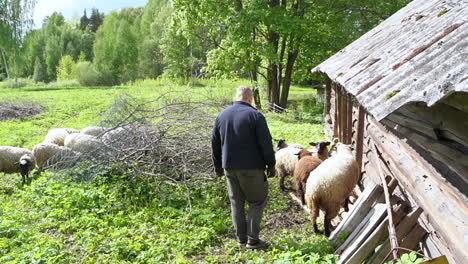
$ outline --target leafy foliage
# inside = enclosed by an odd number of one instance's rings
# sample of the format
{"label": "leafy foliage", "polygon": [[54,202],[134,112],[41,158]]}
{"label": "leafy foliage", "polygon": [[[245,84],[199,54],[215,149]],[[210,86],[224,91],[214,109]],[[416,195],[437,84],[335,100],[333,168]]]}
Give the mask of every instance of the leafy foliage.
{"label": "leafy foliage", "polygon": [[143,9],[141,8],[129,8],[116,12],[111,12],[105,19],[103,24],[97,32],[94,47],[94,62],[97,70],[109,76],[107,84],[111,85],[113,84],[122,83],[136,79],[138,74],[138,44],[140,39],[139,30],[139,22],[141,18]]}
{"label": "leafy foliage", "polygon": [[410,253],[406,253],[401,256],[400,259],[395,262],[391,261],[392,262],[385,262],[388,264],[419,264],[425,261],[424,260],[423,258],[418,258],[418,256],[413,252]]}
{"label": "leafy foliage", "polygon": [[68,80],[75,79],[76,75],[76,64],[73,59],[70,55],[66,55],[61,58],[57,70],[57,80]]}

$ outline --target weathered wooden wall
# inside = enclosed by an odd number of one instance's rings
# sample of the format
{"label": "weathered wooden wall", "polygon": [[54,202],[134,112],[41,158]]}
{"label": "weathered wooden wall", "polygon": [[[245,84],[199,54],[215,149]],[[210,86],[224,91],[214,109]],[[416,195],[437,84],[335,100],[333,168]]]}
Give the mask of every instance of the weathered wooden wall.
{"label": "weathered wooden wall", "polygon": [[[418,217],[418,225],[412,231],[410,240],[419,239],[419,245],[407,241],[410,245],[419,246],[424,253],[433,257],[440,255],[447,255],[451,263],[468,263],[468,243],[465,238],[468,237],[468,211],[465,188],[462,184],[466,183],[465,165],[468,161],[465,150],[468,136],[468,128],[463,129],[468,119],[468,109],[460,98],[451,98],[438,107],[429,110],[416,106],[408,106],[382,122],[378,122],[350,95],[338,84],[331,82],[327,85],[327,114],[331,123],[333,136],[338,138],[342,142],[353,145],[356,157],[361,167],[361,184],[363,188],[380,184],[379,165],[386,175],[398,180],[399,184],[394,193],[399,199],[406,202],[413,211],[420,208],[424,211]],[[448,169],[452,172],[451,181],[444,177]],[[432,127],[432,134],[426,131],[428,127]],[[453,189],[457,181],[461,185]],[[446,164],[444,169],[439,164]],[[411,138],[407,143],[405,137]],[[427,233],[423,238],[419,235]]]}

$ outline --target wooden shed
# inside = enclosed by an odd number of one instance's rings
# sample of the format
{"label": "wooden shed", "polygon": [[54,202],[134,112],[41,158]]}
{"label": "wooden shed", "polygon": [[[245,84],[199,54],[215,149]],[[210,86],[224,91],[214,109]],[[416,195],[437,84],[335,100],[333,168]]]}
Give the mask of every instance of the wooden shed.
{"label": "wooden shed", "polygon": [[380,263],[389,251],[387,224],[389,220],[384,208],[385,202],[382,196],[383,177],[390,190],[393,214],[392,218],[399,246],[414,249],[431,258],[444,255],[450,263],[468,263],[468,44],[468,0],[415,0],[354,42],[312,70],[325,76],[327,80],[326,97],[326,119],[331,133],[341,141],[354,145],[356,158],[361,166],[361,184],[362,194],[352,211],[346,216],[332,235],[331,239],[337,241],[343,232],[350,234],[337,250],[341,263],[360,263],[365,259],[370,263]]}

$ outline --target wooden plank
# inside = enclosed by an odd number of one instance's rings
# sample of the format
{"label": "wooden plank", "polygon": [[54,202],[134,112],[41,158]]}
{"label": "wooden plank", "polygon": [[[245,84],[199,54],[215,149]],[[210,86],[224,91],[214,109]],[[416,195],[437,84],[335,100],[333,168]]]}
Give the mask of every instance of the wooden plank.
{"label": "wooden plank", "polygon": [[363,220],[349,236],[346,240],[335,252],[335,254],[346,255],[351,255],[357,249],[356,246],[352,247],[350,245],[355,245],[355,241],[360,241],[362,244],[362,240],[371,233],[372,233],[385,217],[387,212],[385,204],[379,203],[372,208]]}
{"label": "wooden plank", "polygon": [[[403,248],[411,249],[412,250],[416,248],[423,237],[427,234],[426,230],[423,228],[418,224],[416,224],[408,234],[404,238],[400,246]],[[407,253],[401,250],[399,252],[400,254],[405,253]]]}
{"label": "wooden plank", "polygon": [[450,250],[457,263],[468,263],[468,251],[466,251],[468,245],[465,239],[468,235],[468,225],[466,225],[466,218],[468,215],[468,205],[465,201],[466,197],[455,190],[447,184],[434,168],[423,159],[408,145],[389,132],[380,124],[374,120],[369,120],[372,125],[370,134],[373,138],[375,143],[382,149],[383,155],[387,161],[389,167],[395,172],[394,175],[398,180],[403,189],[409,190],[406,194],[411,196],[424,211],[429,216],[430,224],[436,230],[442,241]]}
{"label": "wooden plank", "polygon": [[356,143],[356,156],[355,156],[359,166],[360,170],[361,171],[362,171],[363,151],[364,125],[364,119],[365,111],[363,107],[359,105],[358,116],[357,136]]}
{"label": "wooden plank", "polygon": [[468,114],[468,93],[464,92],[456,92],[438,102],[443,103],[451,106],[455,108]]}
{"label": "wooden plank", "polygon": [[334,231],[330,234],[330,239],[333,243],[337,244],[339,243],[338,239],[342,232],[351,233],[363,220],[369,212],[373,204],[377,202],[379,197],[382,201],[382,187],[378,185],[374,185],[366,188],[356,201],[355,206],[351,209],[349,213],[340,223]]}
{"label": "wooden plank", "polygon": [[351,96],[348,95],[347,98],[347,107],[348,105],[347,114],[347,144],[352,144],[352,140],[353,126],[352,124],[353,120],[353,102]]}
{"label": "wooden plank", "polygon": [[[374,250],[385,238],[388,234],[388,229],[389,217],[387,216],[377,227],[371,234],[363,235],[361,239],[357,239],[351,247],[355,247],[357,248],[352,255],[348,255],[342,254],[338,263],[355,264],[361,264],[369,254],[371,254]],[[398,223],[402,219],[405,214],[403,208],[399,207],[396,211],[392,213],[393,222]]]}
{"label": "wooden plank", "polygon": [[422,264],[449,264],[449,263],[446,256],[442,256],[437,258],[427,261],[420,263]]}
{"label": "wooden plank", "polygon": [[[397,237],[398,239],[398,243],[401,244],[404,238],[412,229],[417,222],[419,217],[422,212],[422,208],[417,208],[419,209],[414,210],[409,214],[401,220],[401,222],[397,225],[396,230]],[[371,257],[366,263],[369,264],[381,264],[384,260],[384,258],[388,256],[391,249],[389,239],[387,238],[380,248]]]}

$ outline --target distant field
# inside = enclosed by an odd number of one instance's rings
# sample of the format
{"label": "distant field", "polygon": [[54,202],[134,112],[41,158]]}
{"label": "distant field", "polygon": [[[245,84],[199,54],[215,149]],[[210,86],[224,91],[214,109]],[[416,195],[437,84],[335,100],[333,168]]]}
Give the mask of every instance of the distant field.
{"label": "distant field", "polygon": [[[332,255],[333,248],[328,239],[321,235],[314,235],[307,215],[285,194],[279,192],[278,178],[270,179],[269,201],[264,216],[262,233],[270,242],[270,247],[260,251],[241,250],[235,242],[224,178],[186,183],[175,186],[163,183],[156,185],[151,180],[127,181],[125,175],[113,175],[111,171],[104,171],[89,181],[84,181],[58,173],[46,172],[34,177],[30,185],[20,186],[20,175],[0,175],[0,263],[267,263],[336,263],[336,256]],[[158,80],[138,82],[128,86],[85,88],[49,88],[33,87],[18,89],[0,89],[0,102],[32,101],[45,107],[41,114],[21,120],[0,121],[0,145],[10,145],[30,148],[42,141],[48,130],[57,127],[81,128],[99,124],[101,114],[122,94],[127,94],[144,101],[156,99],[161,93],[172,91],[185,91],[174,93],[174,100],[189,97],[195,100],[214,98],[229,101],[242,81],[222,82],[200,81],[192,85],[182,85]],[[273,137],[304,144],[324,138],[321,118],[323,106],[315,104],[315,91],[304,87],[293,87],[291,93],[291,110],[286,114],[265,113]],[[87,173],[84,168],[76,173]]]}
{"label": "distant field", "polygon": [[[173,91],[185,91],[181,93],[174,93],[173,97],[187,96],[189,92],[191,98],[203,99],[207,97],[224,98],[234,98],[235,88],[246,82],[240,81],[226,81],[222,82],[206,81],[199,81],[193,85],[186,85],[155,80],[139,81],[133,85],[108,87],[79,87],[63,88],[29,87],[17,89],[5,88],[0,88],[0,102],[17,102],[28,101],[38,103],[45,107],[42,113],[37,116],[27,118],[23,120],[8,120],[0,123],[0,145],[6,145],[30,148],[42,141],[49,130],[58,127],[67,127],[79,129],[93,125],[100,125],[100,114],[116,100],[119,95],[127,94],[145,101],[155,99],[162,93]],[[314,103],[315,90],[301,87],[292,87],[291,91],[290,100],[294,112],[310,112],[309,116],[287,115],[287,117],[269,113],[265,114],[274,138],[283,138],[291,142],[306,144],[311,140],[318,140],[323,137],[323,130],[320,124],[320,117],[311,124],[307,118],[319,116],[322,110],[321,106]],[[305,118],[304,122],[298,122],[294,117]],[[263,101],[263,109],[267,102]]]}

